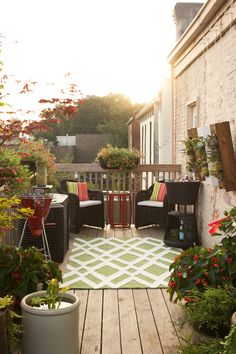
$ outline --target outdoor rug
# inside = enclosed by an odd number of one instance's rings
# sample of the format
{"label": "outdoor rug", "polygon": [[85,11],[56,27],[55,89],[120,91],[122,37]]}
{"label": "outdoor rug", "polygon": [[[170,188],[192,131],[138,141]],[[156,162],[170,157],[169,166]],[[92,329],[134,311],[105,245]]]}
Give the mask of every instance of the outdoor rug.
{"label": "outdoor rug", "polygon": [[170,274],[169,271],[169,266],[177,255],[181,253],[180,249],[168,247],[160,240],[153,238],[131,238],[127,239],[107,238],[109,239],[100,238],[86,239],[76,238],[74,241],[71,254],[63,278],[63,286],[68,286],[79,289],[100,289],[109,288],[113,289],[124,288],[161,288],[167,286]]}

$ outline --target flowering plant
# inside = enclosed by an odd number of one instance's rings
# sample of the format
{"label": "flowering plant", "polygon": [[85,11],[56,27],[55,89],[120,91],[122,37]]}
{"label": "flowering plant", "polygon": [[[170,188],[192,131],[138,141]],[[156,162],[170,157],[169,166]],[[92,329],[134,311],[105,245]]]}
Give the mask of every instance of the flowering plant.
{"label": "flowering plant", "polygon": [[225,211],[224,213],[225,217],[222,218],[214,221],[208,224],[209,228],[210,226],[209,234],[213,236],[225,236],[229,237],[236,236],[236,207],[234,207],[229,211]]}
{"label": "flowering plant", "polygon": [[68,289],[69,291],[69,287],[65,287],[60,289],[57,278],[52,278],[48,284],[46,291],[46,295],[42,297],[36,297],[32,298],[31,303],[32,306],[38,306],[46,304],[48,307],[48,309],[55,309],[60,307],[61,301],[63,297],[63,295]]}
{"label": "flowering plant", "polygon": [[102,167],[106,168],[107,169],[128,170],[134,170],[137,166],[139,162],[139,160],[141,156],[140,152],[136,150],[135,149],[131,150],[124,148],[113,147],[112,145],[108,144],[107,146],[99,150],[98,154],[97,155],[97,159],[100,163],[102,160],[103,164]]}
{"label": "flowering plant", "polygon": [[18,304],[22,298],[28,294],[36,291],[39,284],[45,289],[49,280],[56,277],[61,282],[61,273],[56,262],[50,261],[46,261],[43,254],[39,250],[34,247],[30,247],[26,249],[16,247],[9,245],[2,245],[0,248],[0,264],[1,284],[0,295],[4,296],[8,294],[13,295],[15,298]]}
{"label": "flowering plant", "polygon": [[55,174],[56,172],[55,155],[51,153],[49,149],[45,147],[45,146],[42,140],[37,140],[39,141],[25,141],[21,143],[18,150],[18,154],[20,155],[22,160],[27,160],[36,162],[36,165],[45,165],[47,166],[48,178],[49,182],[54,180]]}
{"label": "flowering plant", "polygon": [[225,212],[225,217],[208,224],[211,228],[209,232],[212,235],[220,235],[224,236],[220,243],[215,245],[214,248],[208,248],[197,246],[187,249],[177,256],[174,261],[170,266],[170,271],[172,271],[168,287],[168,291],[172,300],[175,293],[176,295],[175,302],[184,298],[187,303],[189,300],[189,296],[193,290],[205,291],[207,286],[214,287],[218,286],[223,287],[227,284],[232,286],[236,286],[236,223],[236,206],[228,212]]}

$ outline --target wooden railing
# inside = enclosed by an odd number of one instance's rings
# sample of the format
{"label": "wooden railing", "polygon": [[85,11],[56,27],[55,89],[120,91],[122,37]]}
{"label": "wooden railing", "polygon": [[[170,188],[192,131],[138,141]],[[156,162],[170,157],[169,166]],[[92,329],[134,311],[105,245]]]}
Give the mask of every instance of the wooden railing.
{"label": "wooden railing", "polygon": [[76,179],[80,181],[86,181],[90,189],[100,190],[104,192],[104,197],[107,201],[107,196],[109,191],[129,191],[132,199],[132,205],[134,202],[134,197],[136,192],[142,189],[146,189],[158,180],[175,179],[177,174],[181,175],[181,165],[164,164],[140,165],[133,171],[105,170],[97,164],[57,164],[57,179],[69,178]]}

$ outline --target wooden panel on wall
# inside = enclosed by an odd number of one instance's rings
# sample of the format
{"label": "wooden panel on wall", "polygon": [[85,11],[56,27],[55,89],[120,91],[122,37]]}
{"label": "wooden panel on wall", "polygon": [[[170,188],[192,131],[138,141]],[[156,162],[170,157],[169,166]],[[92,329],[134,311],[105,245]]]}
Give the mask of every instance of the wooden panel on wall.
{"label": "wooden panel on wall", "polygon": [[225,122],[217,123],[210,125],[211,132],[216,134],[218,141],[220,151],[221,161],[223,169],[224,179],[223,181],[226,191],[231,191],[236,190],[236,162],[234,154],[233,144],[231,135],[230,126],[228,121]]}

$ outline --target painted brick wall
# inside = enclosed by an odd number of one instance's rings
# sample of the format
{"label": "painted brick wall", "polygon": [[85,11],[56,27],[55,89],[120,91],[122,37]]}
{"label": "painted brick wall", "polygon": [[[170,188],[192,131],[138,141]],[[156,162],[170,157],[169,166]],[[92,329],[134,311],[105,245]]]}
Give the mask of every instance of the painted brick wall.
{"label": "painted brick wall", "polygon": [[[187,137],[187,104],[197,98],[199,99],[199,107],[198,126],[200,127],[218,122],[229,121],[230,125],[234,148],[234,153],[236,153],[236,26],[232,25],[208,49],[207,44],[207,35],[196,45],[200,48],[195,48],[195,52],[201,53],[194,58],[192,50],[182,56],[183,60],[176,63],[174,71],[174,121],[175,129],[174,138],[176,163],[183,163],[183,172],[185,169],[186,157],[181,151],[183,147],[182,141]],[[223,189],[211,186],[203,182],[200,189],[197,214],[198,220],[198,227],[201,238],[204,245],[210,246],[218,239],[209,237],[207,224],[212,220],[222,216],[224,211],[236,205],[236,191],[227,192]],[[225,14],[225,22],[227,18],[228,14]],[[214,35],[213,30],[209,36]],[[215,29],[219,25],[216,22]],[[224,15],[221,20],[224,21]]]}

